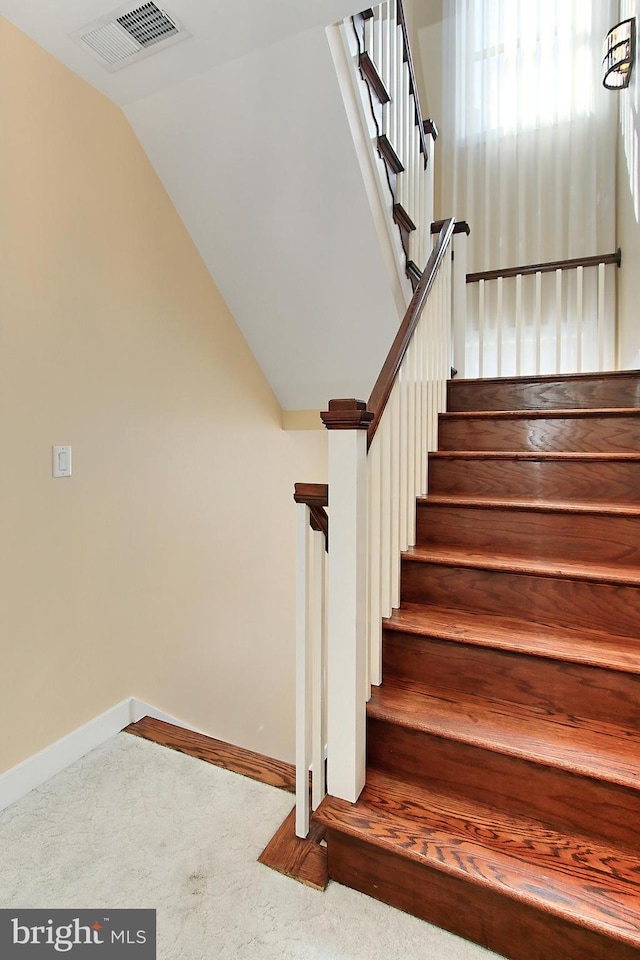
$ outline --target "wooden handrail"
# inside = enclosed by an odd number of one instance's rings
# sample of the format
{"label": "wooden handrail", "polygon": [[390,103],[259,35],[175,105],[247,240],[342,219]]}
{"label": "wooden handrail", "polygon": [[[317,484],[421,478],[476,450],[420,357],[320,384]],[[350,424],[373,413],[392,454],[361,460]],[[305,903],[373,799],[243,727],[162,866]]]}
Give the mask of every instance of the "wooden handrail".
{"label": "wooden handrail", "polygon": [[430,292],[455,230],[455,220],[451,218],[444,221],[436,244],[430,256],[408,308],[367,403],[367,410],[373,413],[373,418],[367,429],[367,442],[369,447],[377,430],[390,395],[397,375],[420,318]]}
{"label": "wooden handrail", "polygon": [[294,499],[296,503],[306,504],[310,510],[310,522],[312,529],[323,533],[325,538],[325,546],[328,550],[328,532],[329,518],[325,509],[328,505],[328,485],[315,483],[296,483],[294,489]]}
{"label": "wooden handrail", "polygon": [[506,268],[498,270],[470,273],[466,275],[466,283],[472,283],[484,280],[493,280],[501,278],[508,278],[539,273],[553,272],[557,270],[568,270],[580,267],[591,267],[601,264],[610,264],[614,263],[621,267],[621,250],[619,247],[615,253],[578,258]]}
{"label": "wooden handrail", "polygon": [[425,120],[422,113],[416,77],[416,73],[409,40],[408,28],[402,0],[398,0],[398,17],[402,30],[403,36],[404,54],[409,70],[411,91],[413,92],[415,108],[415,120],[421,140],[421,147],[424,158],[425,167],[428,159],[427,133],[425,130]]}

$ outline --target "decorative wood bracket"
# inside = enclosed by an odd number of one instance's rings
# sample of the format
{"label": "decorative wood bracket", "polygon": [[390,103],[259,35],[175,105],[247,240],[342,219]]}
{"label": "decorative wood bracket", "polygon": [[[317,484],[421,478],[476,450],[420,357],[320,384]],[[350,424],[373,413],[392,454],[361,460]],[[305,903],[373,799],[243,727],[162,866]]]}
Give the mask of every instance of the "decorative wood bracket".
{"label": "decorative wood bracket", "polygon": [[412,285],[414,293],[422,276],[422,272],[415,262],[412,260],[407,260],[406,273]]}
{"label": "decorative wood bracket", "polygon": [[[460,220],[455,222],[453,233],[456,234],[464,233],[469,237],[471,230],[469,225],[465,220]],[[448,221],[442,220],[432,222],[431,227],[431,235],[439,234],[443,226]]]}
{"label": "decorative wood bracket", "polygon": [[366,51],[363,51],[359,57],[359,67],[381,104],[389,102],[391,98],[382,79],[379,74],[375,65]]}
{"label": "decorative wood bracket", "polygon": [[329,518],[325,509],[328,505],[328,485],[313,483],[296,483],[294,489],[294,499],[296,503],[306,504],[310,510],[310,522],[312,529],[323,533],[325,537],[325,546],[328,550],[328,532]]}
{"label": "decorative wood bracket", "polygon": [[438,129],[434,120],[429,118],[423,121],[423,127],[425,135],[431,135],[434,142],[438,139],[439,134]]}

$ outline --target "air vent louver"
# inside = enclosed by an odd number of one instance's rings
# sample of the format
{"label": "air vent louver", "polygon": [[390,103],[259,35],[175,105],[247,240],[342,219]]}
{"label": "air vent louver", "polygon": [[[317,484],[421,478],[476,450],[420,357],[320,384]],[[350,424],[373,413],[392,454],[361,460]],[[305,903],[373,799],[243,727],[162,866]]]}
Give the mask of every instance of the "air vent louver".
{"label": "air vent louver", "polygon": [[140,46],[118,28],[116,24],[111,23],[98,28],[83,36],[82,41],[109,64],[115,64],[136,54],[140,51]]}
{"label": "air vent louver", "polygon": [[117,22],[143,47],[147,47],[157,43],[178,32],[174,22],[152,2],[147,2],[134,10],[117,18]]}
{"label": "air vent louver", "polygon": [[113,72],[187,38],[189,34],[181,25],[153,2],[149,0],[135,5],[129,4],[74,32],[71,37],[77,41],[108,69]]}

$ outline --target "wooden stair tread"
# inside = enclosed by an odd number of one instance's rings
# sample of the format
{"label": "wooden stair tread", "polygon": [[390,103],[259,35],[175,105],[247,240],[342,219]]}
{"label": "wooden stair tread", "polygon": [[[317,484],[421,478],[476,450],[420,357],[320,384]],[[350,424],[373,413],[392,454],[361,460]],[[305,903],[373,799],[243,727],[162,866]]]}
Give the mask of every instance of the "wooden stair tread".
{"label": "wooden stair tread", "polygon": [[625,378],[640,377],[640,369],[622,369],[618,370],[575,373],[540,374],[518,375],[494,377],[471,378],[457,377],[449,382],[452,387],[458,384],[472,385],[474,384],[483,386],[488,383],[492,383],[500,385],[529,383],[540,384],[558,382],[579,382],[615,380],[619,378]]}
{"label": "wooden stair tread", "polygon": [[538,419],[576,419],[619,418],[633,418],[640,417],[640,407],[606,407],[604,408],[576,408],[554,409],[485,410],[469,411],[455,411],[440,413],[439,417],[445,420],[492,419],[513,419],[517,420]]}
{"label": "wooden stair tread", "polygon": [[590,514],[632,517],[640,518],[640,506],[626,503],[607,503],[592,501],[559,501],[506,498],[496,498],[468,497],[432,494],[416,498],[418,503],[456,507],[490,509],[529,510],[542,513],[570,513],[579,515]]}
{"label": "wooden stair tread", "polygon": [[514,554],[476,553],[463,548],[433,546],[429,547],[412,547],[403,553],[403,558],[419,562],[480,569],[569,580],[588,580],[619,585],[640,586],[640,567],[620,564],[591,562],[579,562],[567,560],[550,560],[525,558]]}
{"label": "wooden stair tread", "polygon": [[397,631],[508,651],[640,674],[640,641],[633,637],[613,637],[601,631],[582,629],[578,631],[513,617],[466,611],[455,608],[415,603],[403,603],[402,607],[383,621],[385,626]]}
{"label": "wooden stair tread", "polygon": [[472,460],[512,460],[556,461],[599,462],[640,462],[640,453],[628,452],[618,452],[614,453],[602,452],[584,452],[504,451],[462,450],[441,450],[429,452],[429,459],[435,458],[444,460],[457,458]]}
{"label": "wooden stair tread", "polygon": [[369,718],[399,725],[416,731],[462,742],[581,775],[611,782],[636,790],[640,788],[640,733],[609,723],[559,714],[547,715],[545,708],[476,696],[458,691],[429,689],[410,681],[386,680],[383,686],[373,690],[367,709]]}
{"label": "wooden stair tread", "polygon": [[330,830],[342,832],[393,853],[485,887],[633,945],[640,945],[640,858],[622,848],[608,846],[580,835],[568,836],[537,821],[514,816],[465,798],[444,794],[422,785],[407,785],[382,771],[370,770],[365,788],[356,804],[327,796],[314,816]]}

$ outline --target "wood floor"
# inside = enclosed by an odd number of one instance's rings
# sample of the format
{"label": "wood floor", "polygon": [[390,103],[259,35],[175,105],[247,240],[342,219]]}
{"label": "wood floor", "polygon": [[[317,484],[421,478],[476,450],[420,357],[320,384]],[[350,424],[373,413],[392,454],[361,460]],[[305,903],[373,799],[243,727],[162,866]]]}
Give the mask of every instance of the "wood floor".
{"label": "wood floor", "polygon": [[417,543],[402,558],[401,606],[383,626],[384,684],[375,690],[368,706],[368,763],[366,788],[355,806],[328,796],[314,817],[326,828],[329,876],[517,960],[640,960],[640,372],[450,382],[447,413],[440,417],[439,452],[430,456],[429,495],[417,502]]}

